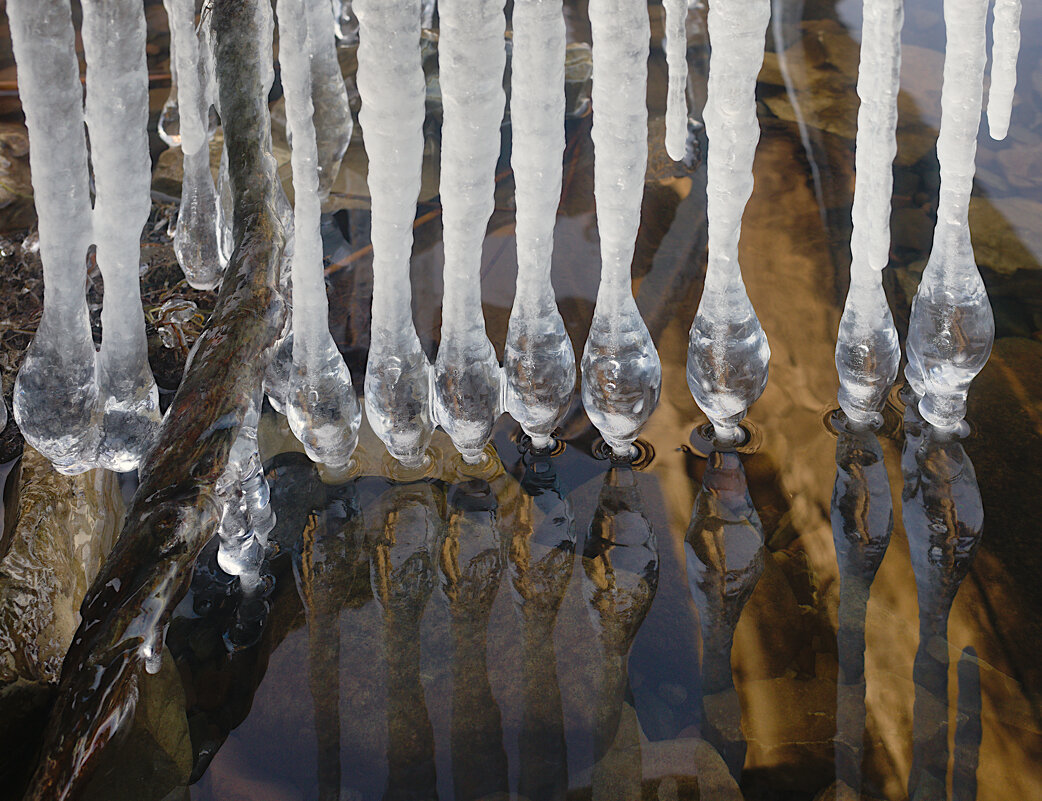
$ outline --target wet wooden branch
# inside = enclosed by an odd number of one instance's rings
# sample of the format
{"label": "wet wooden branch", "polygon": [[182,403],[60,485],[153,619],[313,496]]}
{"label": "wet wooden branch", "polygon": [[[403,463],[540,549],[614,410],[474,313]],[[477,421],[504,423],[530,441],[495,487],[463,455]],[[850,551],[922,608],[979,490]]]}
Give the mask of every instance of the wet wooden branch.
{"label": "wet wooden branch", "polygon": [[120,537],[84,600],[81,623],[63,666],[57,702],[46,731],[41,759],[26,797],[28,801],[70,801],[81,796],[105,749],[127,731],[134,715],[143,670],[157,668],[165,631],[173,609],[188,589],[196,556],[216,531],[220,513],[213,486],[224,470],[248,405],[258,392],[273,342],[284,324],[286,309],[276,287],[285,234],[272,205],[276,163],[267,148],[271,136],[264,81],[271,53],[261,51],[264,0],[213,0],[211,18],[215,34],[216,62],[235,209],[233,227],[236,246],[212,316],[195,347],[181,385],[142,470],[141,482],[130,508]]}

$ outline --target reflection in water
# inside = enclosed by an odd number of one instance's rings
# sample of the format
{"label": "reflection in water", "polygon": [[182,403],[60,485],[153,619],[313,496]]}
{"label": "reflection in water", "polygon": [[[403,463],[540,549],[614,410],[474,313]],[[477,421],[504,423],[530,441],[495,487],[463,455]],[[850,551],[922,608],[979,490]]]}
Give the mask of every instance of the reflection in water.
{"label": "reflection in water", "polygon": [[840,578],[837,642],[838,660],[835,760],[837,781],[858,793],[861,788],[861,768],[866,717],[864,664],[865,652],[865,617],[871,585],[889,544],[893,527],[893,510],[888,476],[879,440],[873,431],[853,424],[840,412],[832,419],[837,431],[835,486],[831,502],[831,520]]}
{"label": "reflection in water", "polygon": [[713,450],[709,455],[701,489],[695,501],[685,540],[685,547],[689,587],[700,617],[702,641],[703,736],[720,754],[732,775],[737,779],[744,764],[747,745],[742,734],[740,702],[735,691],[731,666],[731,652],[735,630],[742,611],[765,568],[765,552],[763,527],[749,495],[745,471],[737,452]]}
{"label": "reflection in water", "polygon": [[552,458],[536,454],[529,457],[514,505],[502,515],[511,522],[512,531],[509,543],[509,568],[515,606],[522,627],[522,719],[519,740],[520,772],[518,790],[520,797],[532,801],[559,801],[566,797],[568,786],[565,734],[561,694],[556,667],[553,630],[572,573],[576,540],[575,524],[570,502],[564,497]]}
{"label": "reflection in water", "polygon": [[443,529],[441,510],[443,495],[433,484],[418,482],[391,486],[377,501],[373,519],[382,519],[382,529],[370,546],[373,593],[383,610],[387,672],[388,782],[384,798],[390,801],[437,798],[433,728],[428,715],[420,673],[420,623],[435,583],[434,554]]}
{"label": "reflection in water", "polygon": [[496,470],[488,480],[463,478],[450,488],[448,495],[448,527],[439,555],[443,591],[447,599],[452,624],[453,658],[452,722],[450,735],[454,791],[457,801],[505,796],[509,793],[506,752],[503,747],[501,714],[491,691],[486,660],[489,615],[502,578],[504,557],[497,525],[497,494],[492,487],[501,490],[506,477],[497,456]]}
{"label": "reflection in water", "polygon": [[592,624],[598,633],[603,653],[602,673],[594,726],[593,800],[626,801],[640,797],[642,773],[637,720],[628,678],[628,654],[634,638],[650,608],[658,587],[659,557],[655,532],[644,510],[645,504],[637,483],[637,474],[626,465],[616,465],[606,474],[583,552],[583,594]]}
{"label": "reflection in water", "polygon": [[318,752],[318,801],[338,801],[340,790],[340,737],[339,682],[340,644],[339,611],[359,595],[354,590],[357,578],[364,577],[366,562],[363,545],[364,529],[354,482],[331,490],[323,506],[309,515],[301,537],[299,551],[294,553],[294,571],[298,592],[305,609],[308,637],[308,685],[314,704],[314,715]]}
{"label": "reflection in water", "polygon": [[[915,699],[913,729],[913,758],[908,787],[909,799],[945,799],[948,756],[948,620],[954,597],[967,574],[980,541],[983,524],[982,500],[972,463],[954,433],[941,431],[922,421],[914,401],[908,403],[905,414],[905,442],[902,454],[903,492],[903,519],[908,538],[919,601],[920,641],[914,664]],[[963,736],[956,746],[957,763],[954,769],[953,796],[967,799],[975,796],[975,771],[967,775],[969,762],[976,762],[976,748],[966,749],[974,736],[961,726]],[[977,710],[967,718],[979,718],[979,680],[971,654],[960,660],[959,708]]]}

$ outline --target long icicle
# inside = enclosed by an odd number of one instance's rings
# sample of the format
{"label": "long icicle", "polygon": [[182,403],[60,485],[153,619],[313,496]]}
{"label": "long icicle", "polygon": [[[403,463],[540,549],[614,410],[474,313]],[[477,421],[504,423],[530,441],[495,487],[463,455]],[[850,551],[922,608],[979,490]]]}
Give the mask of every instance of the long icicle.
{"label": "long icicle", "polygon": [[140,289],[140,238],[151,208],[151,168],[147,132],[148,110],[148,77],[145,54],[146,30],[144,11],[139,0],[89,0],[83,4],[82,35],[87,66],[86,113],[96,194],[93,215],[93,236],[99,268],[104,279],[103,338],[98,358],[99,422],[101,429],[98,462],[101,467],[123,472],[136,469],[149,448],[160,419],[158,392],[149,364]]}
{"label": "long icicle", "polygon": [[309,15],[304,3],[322,3],[328,6],[328,0],[279,0],[277,7],[280,36],[280,58],[285,95],[287,123],[291,139],[294,192],[295,247],[292,260],[293,286],[293,366],[290,374],[285,409],[290,426],[312,460],[334,467],[346,466],[357,444],[361,410],[353,388],[351,375],[329,331],[320,224],[321,204],[319,193],[318,154],[311,97],[310,44],[308,25]]}
{"label": "long icicle", "polygon": [[903,0],[865,0],[858,88],[860,99],[855,157],[857,181],[855,187],[852,215],[850,286],[840,324],[835,357],[840,383],[839,402],[849,420],[857,426],[878,425],[882,420],[881,409],[897,374],[900,358],[898,336],[881,282],[882,271],[889,261],[891,199],[893,182],[892,165],[897,149],[896,136],[901,57],[901,33],[903,22]]}
{"label": "long icicle", "polygon": [[487,337],[481,306],[480,266],[483,240],[493,208],[495,169],[500,150],[500,127],[506,102],[502,84],[505,61],[503,0],[445,0],[439,5],[440,19],[439,62],[444,113],[440,188],[443,211],[445,264],[441,341],[432,373],[433,403],[436,422],[447,432],[466,462],[479,462],[501,409],[502,375],[493,346]]}
{"label": "long icicle", "polygon": [[357,85],[363,103],[359,116],[369,163],[368,181],[372,206],[371,236],[373,247],[373,292],[370,346],[365,379],[365,404],[368,421],[392,456],[408,467],[417,467],[423,460],[434,429],[430,409],[430,365],[417,336],[412,317],[410,263],[417,198],[420,188],[424,141],[423,130],[426,86],[419,49],[421,13],[420,0],[356,0],[355,10],[360,26]]}
{"label": "long icicle", "polygon": [[575,355],[557,304],[551,279],[553,237],[562,184],[565,96],[564,86],[565,30],[561,0],[516,0],[513,15],[513,47],[510,102],[512,129],[511,163],[515,181],[517,258],[518,264],[515,298],[510,318],[504,352],[505,408],[530,436],[535,450],[547,449],[552,444],[551,435],[568,410],[575,387],[576,372]]}
{"label": "long icicle", "polygon": [[591,0],[589,11],[593,38],[592,136],[595,150],[594,185],[601,256],[601,275],[596,304],[582,360],[582,400],[589,416],[617,457],[632,454],[632,444],[658,404],[661,387],[661,366],[657,350],[632,294],[631,267],[640,215],[647,161],[647,63],[650,29],[645,0]]}
{"label": "long icicle", "polygon": [[665,50],[668,73],[668,91],[667,95],[665,147],[669,157],[675,161],[682,160],[686,152],[688,111],[687,106],[687,19],[688,5],[687,0],[663,0],[665,15]]}
{"label": "long icicle", "polygon": [[85,261],[92,234],[82,89],[75,49],[75,37],[68,0],[10,0],[7,6],[18,73],[19,93],[30,137],[30,161],[45,286],[43,315],[16,378],[13,401],[14,418],[28,443],[52,461],[58,470],[71,475],[95,466],[99,433],[93,416],[97,397],[96,358],[85,295]]}

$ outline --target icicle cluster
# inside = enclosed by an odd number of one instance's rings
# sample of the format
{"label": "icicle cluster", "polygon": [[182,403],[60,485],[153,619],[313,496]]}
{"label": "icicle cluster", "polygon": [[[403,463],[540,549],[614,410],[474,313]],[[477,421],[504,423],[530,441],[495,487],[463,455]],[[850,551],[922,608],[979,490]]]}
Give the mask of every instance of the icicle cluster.
{"label": "icicle cluster", "polygon": [[770,351],[765,334],[747,296],[738,260],[741,219],[753,187],[752,165],[759,134],[755,98],[756,79],[763,61],[766,27],[770,17],[770,0],[717,0],[708,11],[708,30],[712,46],[707,99],[704,116],[708,140],[708,203],[709,257],[703,294],[691,330],[686,377],[695,400],[712,422],[717,440],[723,444],[739,439],[738,423],[743,419],[749,406],[762,394],[767,382]]}
{"label": "icicle cluster", "polygon": [[594,185],[601,252],[601,279],[591,327],[582,358],[582,397],[587,413],[615,454],[622,456],[631,453],[632,444],[657,405],[661,387],[661,366],[652,338],[638,310],[631,290],[631,264],[639,221],[647,161],[647,118],[646,91],[649,21],[645,0],[591,0],[589,12],[593,36],[593,139],[595,152]]}
{"label": "icicle cluster", "polygon": [[881,273],[889,260],[891,199],[893,182],[892,165],[897,149],[896,135],[901,56],[900,41],[903,18],[903,0],[866,0],[864,4],[861,56],[857,89],[861,99],[856,140],[856,180],[852,216],[850,285],[837,339],[836,364],[840,380],[839,401],[849,421],[862,426],[879,424],[882,420],[880,411],[897,374],[900,355],[898,336],[881,282]]}
{"label": "icicle cluster", "polygon": [[908,364],[904,375],[920,400],[919,410],[925,420],[941,429],[958,426],[965,415],[968,386],[987,362],[994,339],[994,318],[985,287],[974,260],[968,220],[969,204],[975,170],[976,143],[981,114],[984,70],[986,58],[985,35],[987,0],[946,0],[944,9],[947,37],[942,94],[942,115],[937,147],[941,179],[937,219],[932,250],[912,306],[907,343]]}
{"label": "icicle cluster", "polygon": [[[46,286],[44,314],[15,384],[15,417],[28,442],[50,458],[61,471],[74,474],[98,465],[120,471],[135,470],[148,448],[159,418],[157,389],[149,367],[139,286],[140,236],[150,210],[150,166],[146,128],[148,113],[148,80],[145,62],[145,22],[142,6],[130,0],[88,4],[84,9],[82,35],[88,68],[86,106],[84,111],[69,5],[66,0],[19,1],[8,4],[22,96],[32,144],[31,162]],[[96,244],[96,257],[106,285],[102,315],[104,338],[100,353],[95,354],[84,296],[85,256],[90,243]],[[89,128],[96,198],[91,210],[83,121]]]}

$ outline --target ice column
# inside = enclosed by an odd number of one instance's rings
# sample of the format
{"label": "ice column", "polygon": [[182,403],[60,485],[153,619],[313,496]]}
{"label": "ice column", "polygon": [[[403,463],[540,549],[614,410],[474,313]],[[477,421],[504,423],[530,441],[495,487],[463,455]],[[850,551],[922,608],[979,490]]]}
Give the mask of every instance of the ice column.
{"label": "ice column", "polygon": [[993,41],[991,83],[987,109],[990,135],[997,140],[1005,139],[1008,130],[1017,75],[1016,75],[1020,44],[1020,34],[1021,0],[996,0],[993,9]]}
{"label": "ice column", "polygon": [[554,226],[561,192],[564,142],[564,83],[565,29],[561,0],[516,0],[513,13],[513,52],[511,81],[512,161],[516,190],[516,233],[518,268],[515,299],[507,332],[504,356],[506,409],[520,424],[538,451],[551,446],[551,435],[567,411],[575,388],[576,372],[574,352],[556,303],[551,277]]}
{"label": "ice column", "polygon": [[740,436],[738,426],[750,405],[762,394],[767,382],[770,351],[765,334],[746,293],[737,256],[742,216],[753,187],[752,165],[760,128],[756,117],[755,86],[764,55],[766,27],[770,17],[770,0],[717,0],[708,11],[708,30],[712,47],[704,121],[709,141],[708,158],[708,264],[703,294],[690,331],[687,371],[688,384],[696,402],[711,420],[718,443],[735,442]]}
{"label": "ice column", "polygon": [[858,91],[861,101],[858,118],[855,162],[857,179],[855,187],[852,216],[850,286],[839,329],[835,359],[840,382],[839,401],[848,419],[856,426],[877,426],[882,420],[880,411],[897,374],[900,357],[898,337],[881,282],[882,271],[889,261],[892,166],[897,147],[896,136],[903,14],[903,0],[865,0]]}
{"label": "ice column", "polygon": [[309,35],[324,32],[309,32],[307,3],[328,3],[324,0],[279,0],[277,10],[280,34],[280,58],[285,95],[287,123],[291,139],[294,188],[295,247],[292,264],[294,302],[292,312],[293,339],[292,352],[293,366],[289,379],[285,410],[291,428],[312,460],[336,467],[346,465],[356,446],[361,412],[353,387],[350,373],[329,331],[320,228],[321,201],[319,197],[317,144],[312,115]]}
{"label": "ice column", "polygon": [[98,464],[113,471],[135,470],[147,450],[160,419],[157,389],[149,365],[140,290],[140,237],[151,208],[151,169],[147,132],[148,110],[148,79],[145,56],[146,29],[143,6],[136,0],[96,0],[84,4],[82,32],[87,69],[86,119],[90,140],[95,189],[93,225],[97,262],[104,281],[104,304],[102,312],[102,343],[97,362],[98,398],[101,432]]}
{"label": "ice column", "polygon": [[593,38],[592,136],[595,150],[594,185],[601,254],[601,278],[591,327],[582,358],[582,399],[589,417],[617,456],[630,454],[632,443],[657,405],[661,387],[661,365],[652,338],[638,310],[631,290],[631,264],[639,221],[647,159],[647,126],[646,83],[650,30],[645,0],[591,0],[589,12]]}
{"label": "ice column", "polygon": [[446,0],[440,4],[439,64],[444,113],[440,183],[444,226],[444,289],[441,342],[432,372],[433,406],[436,423],[442,426],[467,462],[478,462],[501,409],[502,372],[485,328],[481,305],[480,269],[483,238],[493,209],[494,175],[500,149],[500,131],[505,99],[502,83],[505,60],[503,0]]}
{"label": "ice column", "polygon": [[666,132],[665,147],[670,158],[676,161],[682,160],[686,152],[688,114],[686,90],[687,84],[687,33],[686,24],[688,8],[688,0],[663,0],[665,15],[665,40],[664,44],[668,70],[668,87],[666,117]]}
{"label": "ice column", "polygon": [[947,37],[942,94],[942,114],[937,146],[941,183],[933,247],[911,308],[907,346],[908,364],[904,375],[920,401],[918,405],[923,418],[940,429],[956,427],[965,415],[967,394],[970,383],[988,361],[994,338],[994,320],[987,293],[974,259],[967,218],[975,168],[974,163],[982,103],[987,0],[946,0],[944,7]]}
{"label": "ice column", "polygon": [[417,336],[412,317],[410,264],[416,204],[419,191],[424,142],[422,128],[425,112],[425,81],[420,58],[420,0],[355,0],[360,29],[357,82],[362,101],[360,117],[369,165],[368,181],[372,206],[371,233],[374,277],[370,347],[365,377],[365,408],[371,426],[393,456],[407,466],[417,466],[423,459],[433,431],[430,406],[430,365]]}
{"label": "ice column", "polygon": [[217,236],[217,196],[210,168],[209,153],[209,111],[210,107],[209,52],[206,41],[201,41],[195,27],[195,0],[166,0],[171,36],[172,60],[180,77],[179,88],[180,143],[183,154],[184,173],[180,207],[174,239],[175,253],[190,285],[198,289],[212,289],[220,282],[220,261]]}
{"label": "ice column", "polygon": [[16,379],[13,402],[14,417],[27,442],[53,462],[58,471],[71,475],[91,468],[96,457],[98,433],[93,414],[98,391],[95,379],[96,359],[85,296],[85,258],[91,239],[91,213],[81,85],[68,0],[10,0],[7,7],[18,70],[19,93],[31,141],[30,160],[45,285],[43,315]]}

